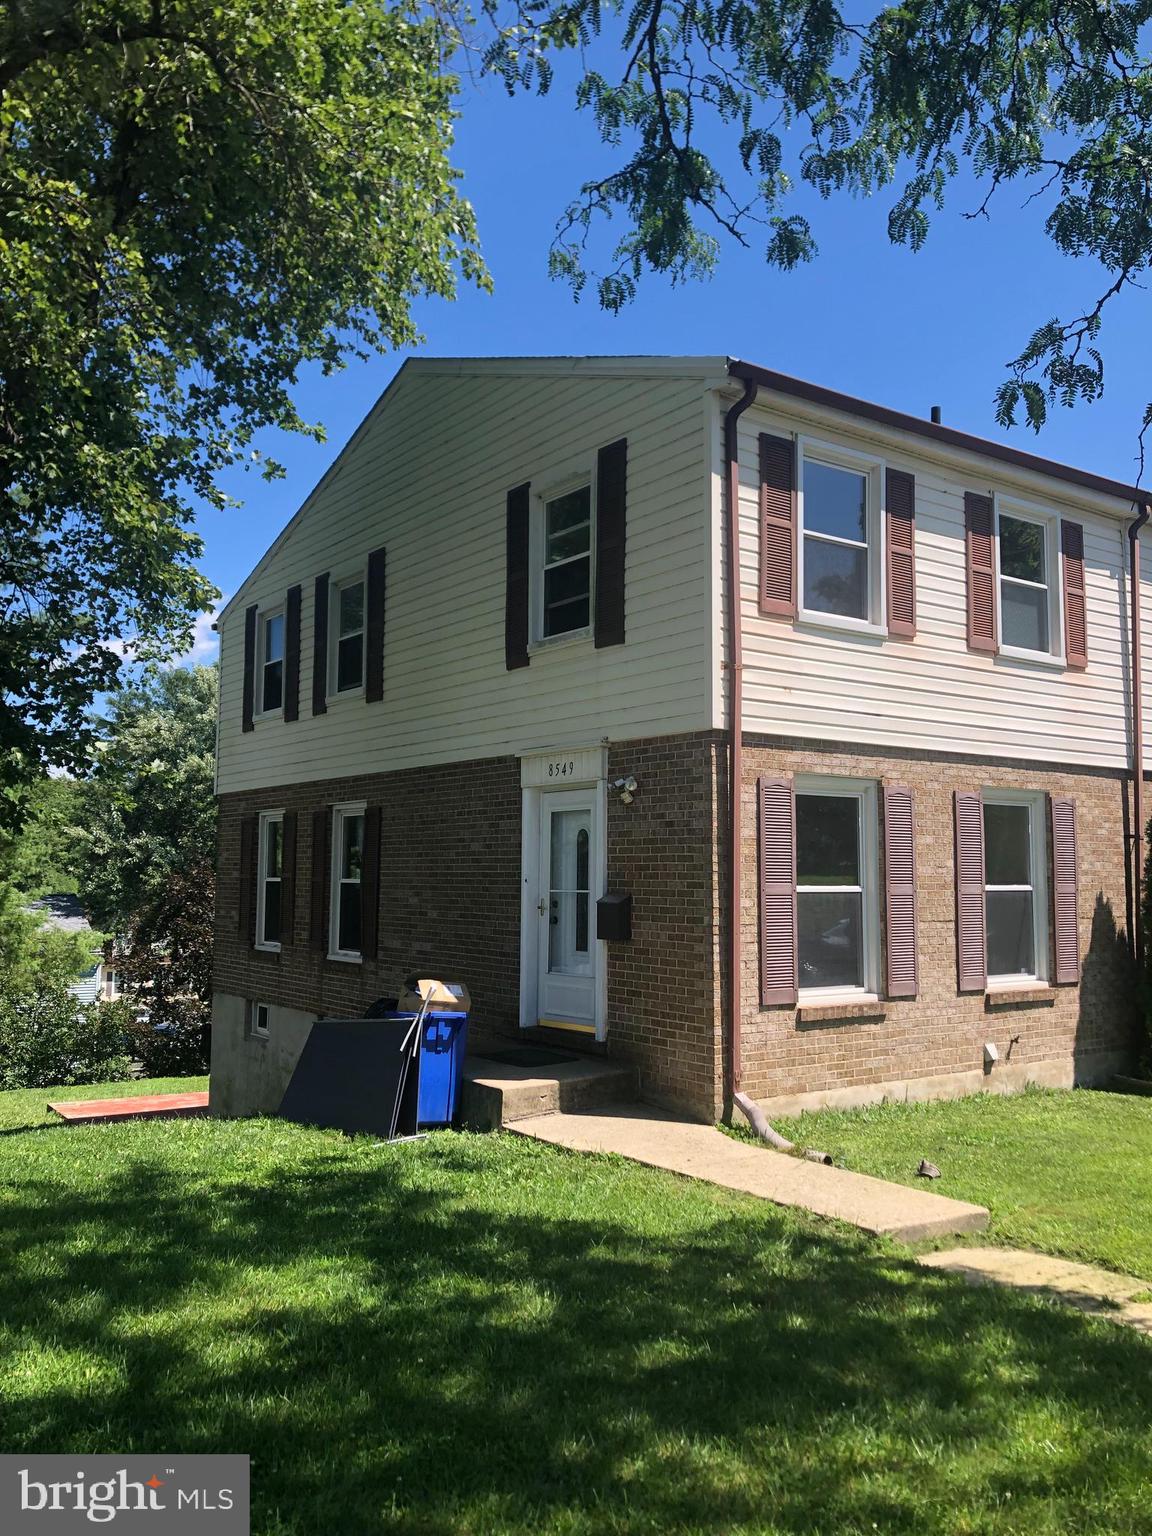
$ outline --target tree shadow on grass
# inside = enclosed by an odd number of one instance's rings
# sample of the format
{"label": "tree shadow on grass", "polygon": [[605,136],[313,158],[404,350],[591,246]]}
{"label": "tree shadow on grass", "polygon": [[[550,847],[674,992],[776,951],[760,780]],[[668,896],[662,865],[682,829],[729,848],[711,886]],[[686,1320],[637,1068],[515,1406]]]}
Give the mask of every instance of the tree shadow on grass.
{"label": "tree shadow on grass", "polygon": [[1152,1349],[1131,1335],[1003,1292],[971,1289],[853,1236],[743,1201],[686,1194],[697,1218],[648,1222],[620,1211],[639,1174],[572,1160],[571,1194],[531,1195],[559,1178],[555,1151],[443,1136],[415,1151],[333,1143],[330,1153],[261,1166],[249,1183],[233,1158],[218,1181],[192,1183],[161,1161],[131,1161],[79,1191],[27,1179],[4,1200],[0,1310],[7,1350],[33,1364],[8,1370],[0,1431],[6,1451],[242,1451],[253,1455],[254,1532],[669,1531],[881,1532],[1139,1530],[1152,1410]]}

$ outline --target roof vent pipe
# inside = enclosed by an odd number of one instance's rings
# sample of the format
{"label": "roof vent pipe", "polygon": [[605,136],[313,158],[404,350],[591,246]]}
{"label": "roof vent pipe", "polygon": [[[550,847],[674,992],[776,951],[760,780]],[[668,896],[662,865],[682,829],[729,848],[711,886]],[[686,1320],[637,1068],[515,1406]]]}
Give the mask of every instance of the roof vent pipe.
{"label": "roof vent pipe", "polygon": [[937,425],[941,424],[942,416],[940,405],[933,405],[930,409],[930,419],[932,423]]}

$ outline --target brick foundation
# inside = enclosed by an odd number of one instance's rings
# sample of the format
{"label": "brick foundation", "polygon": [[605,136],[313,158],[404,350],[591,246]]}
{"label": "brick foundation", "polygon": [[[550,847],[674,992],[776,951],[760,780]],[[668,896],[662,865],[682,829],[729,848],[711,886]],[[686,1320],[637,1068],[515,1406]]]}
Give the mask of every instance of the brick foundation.
{"label": "brick foundation", "polygon": [[[1130,899],[1125,864],[1127,778],[1115,773],[1061,771],[1033,764],[989,763],[806,744],[770,743],[746,736],[743,794],[743,1087],[752,1097],[783,1107],[801,1108],[804,1102],[858,1102],[907,1089],[913,1096],[971,1091],[982,1087],[1021,1086],[1026,1079],[1088,1081],[1107,1076],[1132,1049],[1135,1028],[1133,976],[1126,935]],[[907,784],[915,791],[918,906],[919,996],[851,1009],[761,1008],[758,1003],[758,873],[756,779],[760,775],[820,774]],[[1020,994],[960,994],[956,986],[953,791],[986,787],[1047,791],[1076,798],[1078,823],[1081,983]],[[983,1044],[996,1043],[1001,1063],[984,1073]]]}

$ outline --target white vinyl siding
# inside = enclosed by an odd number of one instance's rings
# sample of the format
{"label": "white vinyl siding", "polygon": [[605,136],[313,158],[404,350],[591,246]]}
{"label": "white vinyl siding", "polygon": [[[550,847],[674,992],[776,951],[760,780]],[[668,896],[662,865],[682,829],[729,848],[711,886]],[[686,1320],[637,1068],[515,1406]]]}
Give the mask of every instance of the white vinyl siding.
{"label": "white vinyl siding", "polygon": [[[654,364],[650,372],[440,372],[411,364],[288,531],[234,598],[221,623],[221,717],[218,788],[225,792],[523,752],[708,729],[711,723],[713,576],[708,384],[716,375],[702,368],[678,377]],[[597,449],[622,437],[628,440],[626,644],[596,649],[591,641],[540,648],[527,668],[508,672],[504,654],[506,493],[528,480],[538,492],[561,465],[595,467]],[[388,550],[388,600],[385,635],[387,709],[352,698],[323,716],[312,717],[313,582],[317,573],[351,571],[380,545]],[[296,581],[302,584],[300,719],[255,734],[241,732],[243,609],[248,602],[272,603]]]}
{"label": "white vinyl siding", "polygon": [[[925,455],[922,444],[905,434],[782,398],[750,408],[741,419],[741,587],[744,648],[744,729],[769,735],[869,745],[1124,768],[1129,760],[1127,685],[1126,506],[1086,490],[957,451],[949,461]],[[833,441],[915,475],[917,632],[914,640],[891,640],[886,633],[846,633],[759,615],[758,433]],[[1089,664],[1086,671],[1069,671],[1046,657],[976,654],[967,647],[964,491],[1003,496],[1005,506],[1040,506],[1084,526]],[[1061,592],[1059,559],[1048,566],[1055,625],[1060,626]],[[1144,611],[1146,654],[1152,655],[1152,586],[1148,587]],[[1144,554],[1146,583],[1152,579],[1151,548]],[[1152,702],[1152,676],[1145,696]]]}

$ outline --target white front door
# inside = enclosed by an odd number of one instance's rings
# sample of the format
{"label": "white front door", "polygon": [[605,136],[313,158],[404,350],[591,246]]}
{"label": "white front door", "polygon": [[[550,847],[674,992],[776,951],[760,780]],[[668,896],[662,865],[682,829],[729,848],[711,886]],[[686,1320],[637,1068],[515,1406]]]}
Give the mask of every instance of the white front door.
{"label": "white front door", "polygon": [[542,1025],[550,1022],[596,1030],[598,984],[595,900],[599,861],[596,844],[596,805],[593,790],[540,794],[541,809],[537,952],[538,966],[537,1012]]}

